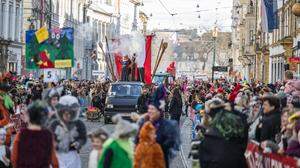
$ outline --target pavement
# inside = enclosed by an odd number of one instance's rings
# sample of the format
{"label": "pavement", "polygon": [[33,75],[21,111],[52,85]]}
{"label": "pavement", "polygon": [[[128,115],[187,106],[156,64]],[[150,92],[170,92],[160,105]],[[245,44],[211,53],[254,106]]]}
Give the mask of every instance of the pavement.
{"label": "pavement", "polygon": [[[190,148],[191,136],[191,122],[188,118],[184,117],[182,117],[181,123],[181,133],[182,143],[181,150],[177,157],[173,159],[170,165],[170,168],[191,168],[191,162],[188,158],[187,159]],[[110,134],[113,133],[114,129],[114,125],[110,124],[104,125],[104,121],[93,122],[85,120],[87,119],[82,119],[87,127],[87,131],[90,132],[94,130],[95,129],[102,127],[106,129]],[[82,168],[87,168],[88,166],[88,162],[89,154],[92,149],[90,140],[88,140],[88,141],[83,147],[80,152],[80,155],[82,164]]]}

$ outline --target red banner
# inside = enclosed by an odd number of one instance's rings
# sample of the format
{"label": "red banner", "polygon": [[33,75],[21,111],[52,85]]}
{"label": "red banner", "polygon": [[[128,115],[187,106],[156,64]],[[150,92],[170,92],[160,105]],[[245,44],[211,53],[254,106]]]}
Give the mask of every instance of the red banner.
{"label": "red banner", "polygon": [[151,59],[152,55],[151,51],[152,37],[153,39],[152,35],[146,37],[146,56],[144,66],[144,79],[146,84],[150,84],[152,83],[151,68]]}
{"label": "red banner", "polygon": [[291,57],[290,59],[289,57],[289,62],[292,63],[300,63],[300,57]]}
{"label": "red banner", "polygon": [[116,74],[115,74],[119,81],[121,79],[122,65],[122,55],[120,54],[114,54],[115,56],[116,72]]}
{"label": "red banner", "polygon": [[260,149],[258,144],[254,142],[249,142],[248,145],[246,153],[246,157],[248,165],[249,168],[297,168],[297,162],[298,160],[292,157],[287,156],[285,155],[281,155],[274,153],[262,153],[264,152]]}

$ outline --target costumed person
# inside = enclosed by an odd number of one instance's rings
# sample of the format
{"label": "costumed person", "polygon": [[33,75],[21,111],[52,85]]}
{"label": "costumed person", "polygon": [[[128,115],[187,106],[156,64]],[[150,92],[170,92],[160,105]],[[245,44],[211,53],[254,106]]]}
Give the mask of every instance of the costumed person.
{"label": "costumed person", "polygon": [[88,168],[97,168],[98,166],[98,162],[100,157],[102,153],[103,144],[104,144],[107,139],[108,139],[109,135],[104,129],[100,128],[96,130],[89,134],[89,138],[91,139],[93,149],[92,150],[90,153],[89,157]]}
{"label": "costumed person", "polygon": [[80,106],[77,98],[69,95],[61,97],[56,107],[57,111],[56,116],[57,114],[57,119],[51,123],[50,128],[55,135],[56,147],[59,163],[59,168],[81,168],[81,161],[78,152],[81,148],[87,141],[86,128],[83,122],[78,119]]}
{"label": "costumed person", "polygon": [[121,80],[124,81],[129,81],[129,74],[131,73],[130,70],[129,66],[131,63],[131,61],[129,57],[127,56],[129,55],[127,55],[123,57],[121,62],[122,66]]}
{"label": "costumed person", "polygon": [[[9,84],[9,77],[10,79],[9,73],[8,73],[1,77],[0,78],[0,127],[4,127],[9,124],[10,116],[10,114],[14,114],[14,109],[13,111],[14,103],[8,93],[11,88]],[[8,130],[6,134],[6,143],[9,147],[11,143],[11,130]]]}
{"label": "costumed person", "polygon": [[164,154],[160,146],[156,141],[156,132],[155,128],[152,124],[152,123],[148,121],[144,125],[141,129],[140,131],[139,138],[139,143],[136,148],[135,152],[134,163],[134,168],[165,168]]}
{"label": "costumed person", "polygon": [[239,114],[235,114],[235,112],[229,111],[225,109],[226,105],[222,100],[215,98],[205,103],[205,109],[211,119],[207,129],[204,134],[204,138],[201,143],[199,149],[199,153],[200,167],[203,168],[247,168],[246,160],[244,154],[246,150],[248,139],[248,134],[247,123],[246,119],[241,117]]}
{"label": "costumed person", "polygon": [[[156,129],[156,142],[161,145],[162,151],[163,149],[165,164],[166,164],[166,168],[168,168],[170,163],[170,160],[175,157],[177,152],[179,151],[180,141],[179,125],[174,121],[164,119],[163,115],[165,115],[163,113],[165,109],[165,101],[166,93],[165,89],[163,85],[160,85],[156,90],[153,95],[152,101],[148,107],[148,110],[147,115],[140,119],[139,123],[139,127],[142,128],[143,124],[149,121],[153,124]],[[137,135],[135,142],[137,145],[139,142],[139,138]]]}
{"label": "costumed person", "polygon": [[113,117],[113,122],[117,123],[116,124],[115,130],[111,138],[106,141],[103,146],[103,150],[99,163],[98,168],[132,168],[133,166],[133,145],[130,140],[129,138],[133,137],[136,134],[137,130],[137,125],[122,119],[121,115],[117,115]]}
{"label": "costumed person", "polygon": [[26,120],[28,123],[28,127],[20,130],[20,132],[16,135],[13,146],[12,155],[12,163],[14,168],[47,168],[51,166],[54,168],[58,168],[58,163],[55,151],[54,143],[53,138],[54,140],[53,134],[47,129],[43,129],[42,124],[44,123],[47,116],[47,109],[45,104],[40,101],[36,101],[29,105],[27,111],[25,115]]}
{"label": "costumed person", "polygon": [[55,120],[56,118],[56,105],[57,105],[61,94],[63,90],[63,87],[59,87],[61,88],[55,88],[49,89],[44,97],[44,99],[47,103],[48,115],[48,119],[45,125],[46,127],[50,126],[51,122]]}

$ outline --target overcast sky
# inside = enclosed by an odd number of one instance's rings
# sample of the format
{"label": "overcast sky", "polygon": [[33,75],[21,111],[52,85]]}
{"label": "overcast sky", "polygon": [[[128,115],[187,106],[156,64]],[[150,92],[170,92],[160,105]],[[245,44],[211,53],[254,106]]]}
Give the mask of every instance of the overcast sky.
{"label": "overcast sky", "polygon": [[[152,15],[148,24],[150,29],[157,28],[167,28],[171,29],[186,28],[197,28],[203,31],[211,29],[214,25],[217,19],[217,24],[220,29],[224,31],[231,31],[231,18],[232,0],[143,0],[144,5],[142,8],[148,16]],[[166,8],[166,10],[160,2],[160,1],[163,3]],[[170,13],[175,15],[171,17]],[[199,8],[197,8],[197,4],[199,4]],[[199,10],[201,12],[195,12]]]}

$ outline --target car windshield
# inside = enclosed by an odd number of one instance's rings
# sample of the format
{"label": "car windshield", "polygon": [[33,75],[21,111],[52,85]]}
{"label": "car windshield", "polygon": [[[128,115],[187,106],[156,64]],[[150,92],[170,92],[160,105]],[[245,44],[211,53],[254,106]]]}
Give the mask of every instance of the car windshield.
{"label": "car windshield", "polygon": [[140,96],[141,92],[141,90],[142,86],[137,84],[115,84],[111,86],[110,96],[123,97],[135,97]]}

